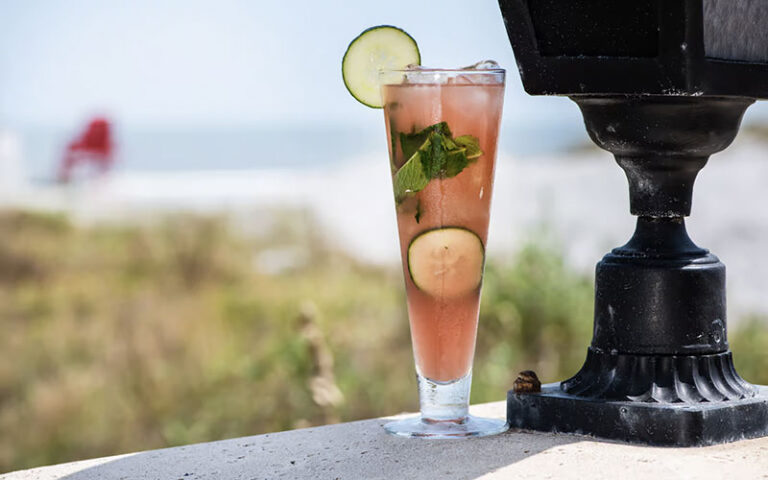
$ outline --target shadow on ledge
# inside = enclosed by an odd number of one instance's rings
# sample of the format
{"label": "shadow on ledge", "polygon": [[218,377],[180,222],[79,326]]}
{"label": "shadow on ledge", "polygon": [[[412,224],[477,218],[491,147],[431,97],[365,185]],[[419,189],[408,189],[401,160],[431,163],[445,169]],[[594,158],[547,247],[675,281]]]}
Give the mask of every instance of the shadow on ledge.
{"label": "shadow on ledge", "polygon": [[116,458],[97,465],[85,462],[55,476],[29,474],[26,478],[80,480],[144,479],[191,480],[204,478],[256,480],[278,478],[301,479],[403,479],[407,478],[430,479],[444,478],[473,479],[512,464],[550,448],[579,441],[579,437],[531,433],[515,433],[468,440],[436,440],[405,439],[387,435],[382,427],[389,419],[376,419],[322,427],[290,431],[146,452]]}

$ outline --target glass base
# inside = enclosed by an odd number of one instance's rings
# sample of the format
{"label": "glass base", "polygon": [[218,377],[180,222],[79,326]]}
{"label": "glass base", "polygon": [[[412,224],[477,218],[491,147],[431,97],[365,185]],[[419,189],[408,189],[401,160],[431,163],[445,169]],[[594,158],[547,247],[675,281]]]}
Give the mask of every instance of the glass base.
{"label": "glass base", "polygon": [[450,439],[488,436],[506,432],[509,427],[505,420],[467,416],[462,422],[450,421],[432,421],[424,420],[421,415],[391,422],[384,425],[384,429],[391,434],[406,437],[416,437],[438,439]]}

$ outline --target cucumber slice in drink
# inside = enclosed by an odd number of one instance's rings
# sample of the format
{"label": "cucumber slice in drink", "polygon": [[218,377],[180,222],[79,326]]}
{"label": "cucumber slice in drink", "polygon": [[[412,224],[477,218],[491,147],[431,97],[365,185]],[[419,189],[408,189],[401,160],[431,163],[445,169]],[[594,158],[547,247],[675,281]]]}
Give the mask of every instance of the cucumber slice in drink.
{"label": "cucumber slice in drink", "polygon": [[379,71],[383,69],[402,69],[411,64],[420,65],[420,54],[415,40],[404,31],[396,27],[386,25],[382,25],[366,29],[349,44],[342,61],[342,73],[345,86],[354,98],[365,105],[374,108],[379,108],[383,107],[379,85]]}
{"label": "cucumber slice in drink", "polygon": [[465,295],[477,289],[482,281],[484,261],[484,247],[480,238],[472,231],[458,227],[446,227],[427,231],[412,239],[408,249],[408,268],[413,283],[421,290],[434,297],[451,298]]}

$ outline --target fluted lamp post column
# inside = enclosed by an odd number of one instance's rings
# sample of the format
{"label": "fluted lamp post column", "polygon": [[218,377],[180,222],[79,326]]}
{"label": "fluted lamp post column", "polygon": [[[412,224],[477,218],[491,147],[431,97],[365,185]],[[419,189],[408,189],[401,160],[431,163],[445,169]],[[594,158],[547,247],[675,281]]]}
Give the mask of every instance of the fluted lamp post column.
{"label": "fluted lamp post column", "polygon": [[726,148],[736,136],[744,110],[757,99],[768,97],[768,0],[637,0],[629,3],[610,0],[500,0],[501,9],[526,92],[535,95],[568,95],[580,107],[591,140],[613,154],[628,178],[631,214],[637,216],[636,230],[628,242],[607,254],[596,268],[594,334],[584,365],[575,376],[560,383],[545,385],[540,393],[508,393],[508,420],[513,427],[545,431],[572,432],[653,445],[698,446],[768,435],[768,388],[743,381],[734,368],[726,333],[725,265],[706,249],[697,246],[687,235],[684,218],[691,213],[692,190],[697,173],[706,165],[710,155]]}

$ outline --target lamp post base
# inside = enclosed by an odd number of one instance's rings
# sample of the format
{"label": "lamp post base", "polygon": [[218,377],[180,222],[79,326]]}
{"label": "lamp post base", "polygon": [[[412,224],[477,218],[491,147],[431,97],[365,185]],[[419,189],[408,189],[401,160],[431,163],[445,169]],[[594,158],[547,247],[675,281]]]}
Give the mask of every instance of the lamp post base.
{"label": "lamp post base", "polygon": [[582,111],[588,133],[598,146],[613,153],[628,179],[631,213],[639,218],[631,240],[607,254],[597,265],[595,277],[595,319],[593,337],[584,366],[574,377],[559,384],[547,385],[541,394],[508,394],[508,419],[510,426],[535,430],[586,434],[609,439],[661,446],[703,446],[768,435],[768,388],[748,384],[736,373],[727,341],[725,266],[716,257],[694,243],[686,232],[684,218],[690,215],[694,180],[711,155],[726,148],[736,135],[744,111],[753,102],[752,98],[708,96],[607,95],[571,95]]}
{"label": "lamp post base", "polygon": [[606,439],[658,446],[683,447],[705,446],[764,436],[768,436],[768,386],[755,386],[756,395],[747,399],[693,404],[687,403],[655,403],[593,399],[568,394],[561,390],[559,383],[543,385],[541,393],[517,394],[510,390],[507,397],[507,419],[510,427],[537,431],[581,434]]}

